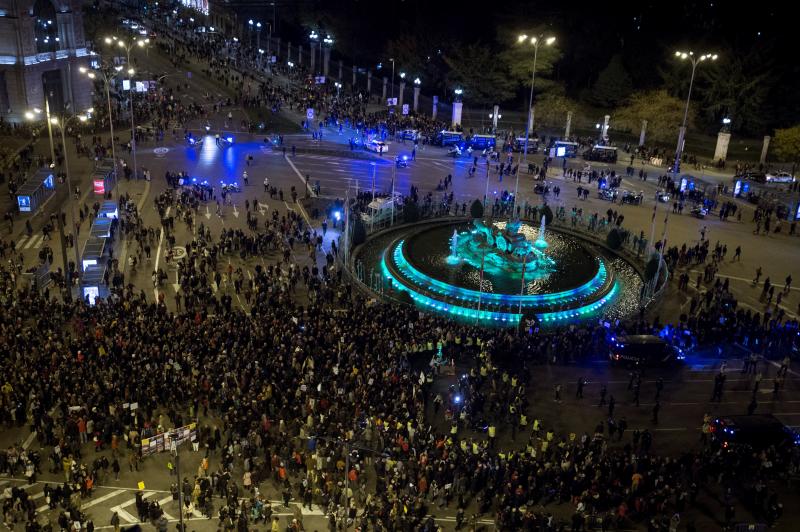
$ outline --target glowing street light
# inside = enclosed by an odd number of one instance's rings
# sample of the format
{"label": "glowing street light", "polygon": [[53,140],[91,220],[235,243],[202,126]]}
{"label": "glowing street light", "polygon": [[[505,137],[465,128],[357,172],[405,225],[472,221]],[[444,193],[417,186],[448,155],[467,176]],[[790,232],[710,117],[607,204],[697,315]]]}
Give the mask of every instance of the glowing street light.
{"label": "glowing street light", "polygon": [[[534,57],[532,71],[532,76],[529,100],[528,117],[525,133],[525,141],[523,151],[523,167],[527,162],[527,156],[530,131],[533,126],[534,115],[533,102],[533,97],[535,78],[539,47],[543,41],[546,46],[551,46],[557,39],[553,36],[544,37],[544,35],[533,36],[529,38],[524,33],[518,37],[518,43],[522,45],[528,40],[534,49]],[[519,172],[517,172],[515,189],[513,198],[512,213],[514,216],[518,194],[519,176]]]}
{"label": "glowing street light", "polygon": [[679,131],[679,135],[674,164],[671,170],[676,173],[679,171],[680,158],[682,154],[688,116],[688,112],[696,69],[699,64],[706,61],[714,61],[718,58],[718,54],[706,53],[697,57],[692,50],[687,52],[681,51],[675,51],[675,57],[681,60],[689,60],[692,66],[690,82],[684,113],[682,125]]}
{"label": "glowing street light", "polygon": [[418,86],[421,85],[421,81],[419,77],[418,77],[414,79],[414,84]]}

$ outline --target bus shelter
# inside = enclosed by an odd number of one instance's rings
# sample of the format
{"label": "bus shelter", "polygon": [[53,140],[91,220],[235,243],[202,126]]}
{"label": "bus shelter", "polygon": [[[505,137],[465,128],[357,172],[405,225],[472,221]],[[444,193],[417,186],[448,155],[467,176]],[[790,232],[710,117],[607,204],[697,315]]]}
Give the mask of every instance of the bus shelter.
{"label": "bus shelter", "polygon": [[35,213],[55,191],[54,174],[48,169],[43,169],[38,171],[23,184],[19,188],[16,193],[17,203],[18,208],[21,213]]}

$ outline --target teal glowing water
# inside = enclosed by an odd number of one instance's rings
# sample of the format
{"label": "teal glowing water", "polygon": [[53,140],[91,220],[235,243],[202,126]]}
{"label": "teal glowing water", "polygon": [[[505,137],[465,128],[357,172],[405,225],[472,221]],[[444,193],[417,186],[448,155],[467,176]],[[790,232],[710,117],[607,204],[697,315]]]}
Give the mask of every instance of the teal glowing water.
{"label": "teal glowing water", "polygon": [[[605,257],[602,253],[565,234],[551,233],[544,236],[544,228],[524,225],[507,228],[505,223],[486,224],[485,223],[431,225],[423,229],[415,228],[398,231],[393,241],[384,239],[376,265],[390,292],[406,292],[421,309],[484,325],[514,325],[533,316],[544,325],[556,325],[585,320],[603,314],[621,298],[626,302],[631,280],[627,274],[631,268],[618,259]],[[626,273],[623,279],[617,279],[616,270],[622,268]]]}

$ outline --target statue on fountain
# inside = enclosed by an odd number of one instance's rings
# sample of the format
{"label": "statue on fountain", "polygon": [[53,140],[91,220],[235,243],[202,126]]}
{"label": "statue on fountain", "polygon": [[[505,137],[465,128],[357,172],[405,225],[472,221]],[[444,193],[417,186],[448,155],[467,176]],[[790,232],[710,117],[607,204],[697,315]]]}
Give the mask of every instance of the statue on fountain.
{"label": "statue on fountain", "polygon": [[555,264],[545,251],[548,246],[544,238],[544,219],[536,241],[531,242],[520,231],[521,224],[518,219],[510,220],[502,228],[480,219],[473,219],[473,228],[470,232],[462,234],[455,232],[451,238],[451,251],[452,265],[464,259],[479,268],[482,261],[487,262],[505,270],[521,271],[523,267],[529,270],[539,270],[542,274],[551,271]]}

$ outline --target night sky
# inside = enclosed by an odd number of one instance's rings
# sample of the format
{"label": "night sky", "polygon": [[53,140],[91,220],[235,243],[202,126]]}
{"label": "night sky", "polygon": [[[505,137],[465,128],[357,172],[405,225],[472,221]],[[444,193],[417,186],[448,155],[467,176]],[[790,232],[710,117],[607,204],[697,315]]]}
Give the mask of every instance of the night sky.
{"label": "night sky", "polygon": [[[793,53],[796,48],[795,19],[792,4],[773,0],[746,3],[718,1],[663,2],[550,2],[507,0],[500,3],[429,0],[277,0],[279,33],[295,42],[303,41],[309,26],[324,28],[334,33],[337,41],[333,56],[361,65],[373,65],[386,60],[386,43],[403,35],[422,36],[437,47],[458,46],[462,43],[480,43],[497,51],[503,37],[538,27],[546,27],[557,37],[561,55],[553,76],[574,96],[590,87],[612,56],[621,55],[636,90],[654,88],[663,84],[662,69],[675,67],[674,50],[681,49],[719,53],[722,60],[731,56],[751,56],[750,64],[759,65],[769,87],[767,111],[774,125],[800,121],[800,106],[797,87],[800,82],[800,71]],[[272,7],[260,9],[263,19],[271,19]]]}

